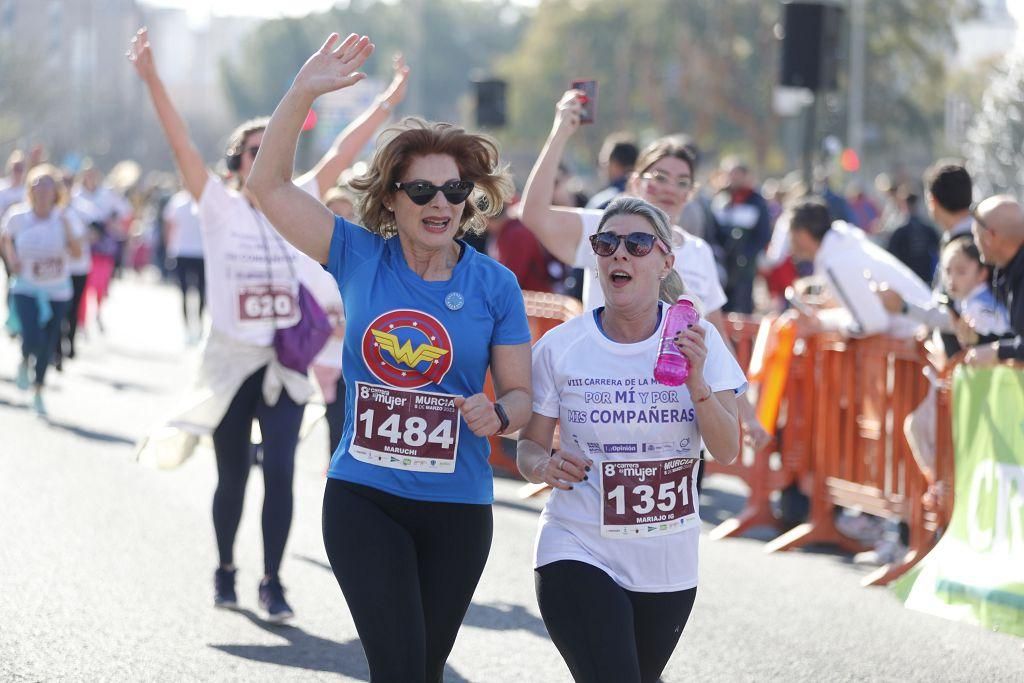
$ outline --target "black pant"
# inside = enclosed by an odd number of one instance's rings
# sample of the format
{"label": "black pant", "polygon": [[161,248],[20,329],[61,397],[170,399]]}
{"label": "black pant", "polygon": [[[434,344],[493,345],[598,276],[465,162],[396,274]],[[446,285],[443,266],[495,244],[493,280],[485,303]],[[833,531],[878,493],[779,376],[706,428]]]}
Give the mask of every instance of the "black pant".
{"label": "black pant", "polygon": [[221,566],[233,565],[233,545],[241,517],[247,480],[251,465],[251,425],[254,418],[258,419],[263,438],[262,458],[265,492],[262,514],[262,524],[264,547],[264,571],[268,576],[276,577],[279,571],[292,520],[294,459],[304,407],[295,403],[283,389],[275,406],[267,406],[262,395],[262,386],[266,368],[262,368],[245,380],[213,435],[218,472],[218,481],[213,502],[213,518]]}
{"label": "black pant", "polygon": [[344,375],[339,377],[337,384],[335,401],[326,404],[325,417],[328,423],[329,433],[329,446],[328,461],[332,458],[341,441],[344,429],[346,391]]}
{"label": "black pant", "polygon": [[63,340],[67,342],[66,350],[58,346],[57,351],[71,358],[75,357],[75,341],[79,318],[79,312],[85,289],[88,275],[71,275],[73,294],[63,327]]}
{"label": "black pant", "polygon": [[425,502],[398,497],[370,487],[328,478],[325,491],[323,514],[323,533],[327,554],[356,626],[368,662],[371,683],[441,683],[445,665],[487,559],[492,536],[492,514],[490,505]]}
{"label": "black pant", "polygon": [[190,329],[189,319],[188,290],[193,289],[197,290],[199,298],[199,307],[195,326],[197,330],[202,328],[202,316],[205,306],[206,293],[205,288],[205,280],[204,259],[200,257],[188,257],[178,256],[176,260],[176,271],[182,296],[183,313],[186,328]]}
{"label": "black pant", "polygon": [[645,593],[629,591],[619,586],[602,570],[583,562],[564,560],[542,566],[535,571],[536,590],[541,614],[552,640],[566,662],[576,683],[656,683],[667,664],[689,617],[696,594],[696,588],[670,593]]}

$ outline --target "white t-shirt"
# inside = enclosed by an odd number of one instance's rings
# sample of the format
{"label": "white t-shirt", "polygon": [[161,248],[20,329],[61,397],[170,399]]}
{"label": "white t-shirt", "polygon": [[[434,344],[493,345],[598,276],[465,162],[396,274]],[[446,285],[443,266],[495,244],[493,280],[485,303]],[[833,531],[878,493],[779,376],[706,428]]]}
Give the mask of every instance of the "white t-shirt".
{"label": "white t-shirt", "polygon": [[113,223],[112,227],[117,227],[117,220],[128,216],[132,210],[131,206],[126,199],[109,187],[100,186],[94,191],[90,192],[79,186],[73,194],[87,200],[96,210],[96,214],[92,220],[107,223]]}
{"label": "white t-shirt", "polygon": [[[204,247],[206,284],[213,329],[237,341],[260,346],[271,346],[275,330],[295,325],[299,319],[297,304],[298,280],[306,284],[324,275],[322,266],[297,250],[274,230],[270,223],[241,193],[229,188],[211,173],[204,188],[198,207]],[[300,188],[317,197],[316,182],[314,178]]]}
{"label": "white t-shirt", "polygon": [[[650,338],[630,345],[613,342],[599,329],[593,312],[588,312],[549,331],[533,349],[533,412],[559,420],[562,450],[590,457],[594,462],[588,480],[574,485],[573,491],[554,490],[542,513],[535,551],[535,568],[560,560],[582,561],[603,570],[622,588],[642,592],[671,592],[695,587],[698,577],[699,502],[693,468],[703,445],[691,398],[685,386],[673,387],[657,384],[652,377],[665,318]],[[712,324],[704,324],[708,354],[704,374],[712,391],[746,390],[745,376]],[[646,493],[641,478],[623,485],[621,475],[656,467],[670,478],[652,481],[656,486]],[[619,509],[636,513],[631,524],[613,524]],[[674,504],[683,505],[670,520],[663,511]],[[608,526],[602,531],[602,505]]]}
{"label": "white t-shirt", "polygon": [[69,263],[69,270],[72,275],[81,276],[88,275],[91,268],[91,251],[87,225],[94,220],[97,214],[97,209],[88,200],[81,196],[75,196],[71,198],[69,216],[73,215],[75,219],[72,223],[73,229],[78,228],[80,232],[76,230],[76,235],[81,238],[82,252],[79,258],[72,258]]}
{"label": "white t-shirt", "polygon": [[190,193],[186,189],[176,193],[168,202],[163,211],[164,220],[173,224],[171,235],[166,253],[172,258],[184,257],[197,258],[202,258],[204,254],[198,209]]}
{"label": "white t-shirt", "polygon": [[843,305],[839,308],[827,309],[819,313],[819,319],[825,328],[838,331],[849,336],[866,336],[882,334],[903,338],[913,337],[920,325],[909,316],[888,313],[876,291],[872,287],[872,283],[886,283],[908,303],[921,307],[927,307],[931,300],[931,290],[918,276],[889,252],[870,241],[862,230],[842,221],[835,221],[825,234],[814,260],[815,273],[824,278],[831,295]]}
{"label": "white t-shirt", "polygon": [[[344,307],[337,280],[324,269],[320,268],[318,273],[310,273],[311,277],[305,284],[332,321],[344,321]],[[338,368],[342,368],[343,339],[331,335],[312,364],[317,365]]]}
{"label": "white t-shirt", "polygon": [[[69,268],[70,258],[64,225],[61,216],[65,211],[60,208],[53,209],[47,218],[41,218],[26,205],[8,213],[0,226],[0,232],[10,234],[21,269],[10,290],[17,294],[33,294],[41,289],[52,301],[69,301],[72,297],[72,287]],[[65,216],[73,233],[80,233],[84,230],[73,212],[67,212]]]}
{"label": "white t-shirt", "polygon": [[[678,229],[673,231],[676,242],[672,245],[675,258],[674,268],[682,278],[686,292],[698,298],[705,315],[720,310],[727,300],[719,279],[716,263],[710,246],[704,240]],[[574,267],[584,269],[583,302],[584,311],[604,306],[605,297],[599,281],[594,272],[597,266],[597,260],[589,241],[590,236],[597,232],[604,211],[583,209],[578,212],[582,222],[582,238],[577,246]]]}
{"label": "white t-shirt", "polygon": [[0,184],[0,218],[1,220],[10,208],[26,200],[26,191],[24,185],[16,186],[10,185],[9,181],[2,181]]}

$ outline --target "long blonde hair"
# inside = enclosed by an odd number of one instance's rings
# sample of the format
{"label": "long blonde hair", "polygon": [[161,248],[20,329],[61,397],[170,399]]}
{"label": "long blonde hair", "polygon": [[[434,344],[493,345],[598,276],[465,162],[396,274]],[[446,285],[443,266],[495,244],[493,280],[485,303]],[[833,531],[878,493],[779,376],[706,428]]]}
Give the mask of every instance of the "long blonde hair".
{"label": "long blonde hair", "polygon": [[[621,196],[612,201],[606,208],[599,224],[597,232],[601,232],[610,218],[619,215],[632,215],[639,216],[648,221],[654,230],[656,236],[664,242],[667,247],[671,248],[673,241],[671,222],[667,214],[659,208],[637,197]],[[659,299],[673,305],[686,290],[685,285],[677,271],[673,268],[660,282]]]}

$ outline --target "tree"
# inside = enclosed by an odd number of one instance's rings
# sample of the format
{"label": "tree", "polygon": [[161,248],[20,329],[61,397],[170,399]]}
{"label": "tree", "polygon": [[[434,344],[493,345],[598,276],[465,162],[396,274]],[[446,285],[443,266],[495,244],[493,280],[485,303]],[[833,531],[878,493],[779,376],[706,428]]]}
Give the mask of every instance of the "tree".
{"label": "tree", "polygon": [[1024,186],[1024,167],[1020,162],[1021,149],[1024,145],[1024,51],[1018,48],[1007,57],[999,74],[991,82],[984,95],[980,112],[976,116],[968,133],[968,140],[965,151],[972,178],[983,196],[1000,193],[1008,193],[1019,195]]}
{"label": "tree", "polygon": [[[778,79],[778,46],[773,29],[781,17],[779,3],[720,0],[713,2],[677,2],[666,0],[624,3],[619,0],[548,0],[540,3],[518,49],[499,64],[510,81],[516,140],[539,142],[550,125],[554,102],[573,76],[594,76],[601,82],[599,122],[580,137],[593,150],[606,133],[623,128],[652,135],[681,131],[692,133],[701,147],[722,151],[744,151],[761,168],[773,165],[778,145],[780,123],[771,108],[772,91]],[[932,152],[937,142],[931,133],[942,125],[945,57],[954,47],[952,21],[974,7],[975,0],[867,0],[867,128],[874,133],[869,152],[890,157],[911,145]],[[828,100],[834,105],[821,134],[845,135],[842,93]],[[845,73],[840,76],[840,88],[845,87]]]}

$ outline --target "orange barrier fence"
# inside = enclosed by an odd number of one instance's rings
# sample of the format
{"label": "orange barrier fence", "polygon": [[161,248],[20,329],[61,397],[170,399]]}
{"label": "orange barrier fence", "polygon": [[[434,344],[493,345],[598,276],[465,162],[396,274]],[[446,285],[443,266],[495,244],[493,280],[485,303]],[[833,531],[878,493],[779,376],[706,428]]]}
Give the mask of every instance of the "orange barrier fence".
{"label": "orange barrier fence", "polygon": [[[711,532],[711,539],[717,539],[741,534],[753,527],[776,523],[771,504],[772,493],[788,486],[806,469],[808,442],[805,434],[808,421],[803,419],[807,409],[803,404],[807,395],[806,379],[809,367],[802,353],[804,345],[797,345],[789,327],[773,318],[766,318],[758,322],[746,317],[730,315],[727,320],[727,331],[741,366],[751,368],[750,375],[759,385],[757,412],[768,432],[776,438],[760,452],[745,451],[732,464],[723,464],[709,458],[703,463],[707,474],[727,474],[740,478],[750,488],[746,504],[739,515],[722,523]],[[780,411],[785,413],[780,431]],[[782,458],[773,457],[777,451],[783,454]],[[770,421],[762,419],[764,415],[772,416]]]}
{"label": "orange barrier fence", "polygon": [[[523,296],[531,334],[531,343],[536,343],[544,334],[558,325],[582,313],[582,305],[574,298],[561,295],[528,291],[524,291]],[[490,463],[494,470],[519,477],[515,459],[517,434],[508,434],[501,436],[493,436],[489,438],[491,448]],[[493,401],[495,394],[490,371],[486,377],[484,391]],[[558,446],[557,433],[554,448]]]}
{"label": "orange barrier fence", "polygon": [[[761,321],[759,333],[781,340],[773,352],[771,344],[748,343],[756,334],[754,321],[730,317],[730,331],[741,362],[749,362],[752,382],[759,390],[757,412],[760,417],[775,415],[775,422],[764,425],[777,436],[774,443],[760,453],[744,453],[740,461],[729,466],[707,461],[707,473],[731,474],[743,480],[751,490],[743,512],[711,531],[714,539],[739,534],[754,526],[774,523],[770,502],[772,494],[795,482],[810,499],[809,520],[768,543],[766,552],[791,549],[811,543],[831,544],[852,552],[863,549],[860,543],[841,534],[834,525],[835,506],[853,507],[877,516],[902,519],[910,527],[908,555],[866,577],[865,584],[886,584],[910,569],[934,544],[938,532],[948,519],[952,504],[952,453],[948,380],[938,393],[936,477],[945,492],[936,509],[925,510],[922,500],[929,485],[903,434],[904,419],[925,399],[929,383],[922,370],[928,364],[923,347],[918,341],[880,337],[848,340],[828,333],[808,338],[786,338],[778,321]],[[770,383],[778,383],[778,366],[784,366],[784,390],[779,394]],[[779,347],[792,351],[790,357],[779,353]]]}

